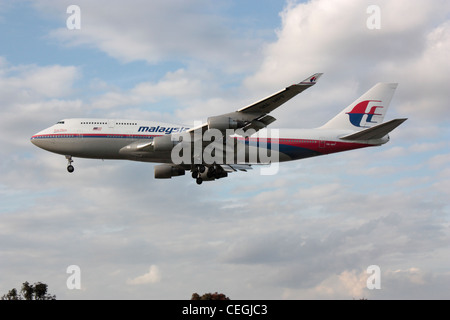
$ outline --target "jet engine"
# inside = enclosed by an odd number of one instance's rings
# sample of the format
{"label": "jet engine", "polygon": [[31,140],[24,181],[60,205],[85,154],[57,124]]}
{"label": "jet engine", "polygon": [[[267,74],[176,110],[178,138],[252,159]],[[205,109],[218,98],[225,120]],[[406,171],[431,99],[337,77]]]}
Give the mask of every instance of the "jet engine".
{"label": "jet engine", "polygon": [[182,168],[167,164],[164,164],[160,165],[156,165],[154,168],[154,173],[155,179],[169,179],[174,176],[178,176],[185,175],[185,170]]}
{"label": "jet engine", "polygon": [[235,120],[229,117],[223,116],[216,116],[214,117],[210,117],[207,119],[208,129],[217,129],[223,131],[221,130],[233,129],[237,129],[242,127],[246,124],[243,121]]}
{"label": "jet engine", "polygon": [[153,150],[156,151],[171,151],[173,148],[178,142],[179,141],[173,141],[171,135],[166,135],[162,136],[154,137],[153,142]]}

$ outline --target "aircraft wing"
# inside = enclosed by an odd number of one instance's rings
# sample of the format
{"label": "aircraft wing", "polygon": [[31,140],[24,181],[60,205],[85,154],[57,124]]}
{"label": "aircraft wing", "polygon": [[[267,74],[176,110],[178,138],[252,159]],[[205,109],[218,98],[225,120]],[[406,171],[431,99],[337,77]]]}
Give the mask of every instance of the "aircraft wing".
{"label": "aircraft wing", "polygon": [[209,117],[206,123],[191,129],[187,132],[194,132],[201,129],[203,134],[207,129],[216,129],[221,130],[224,134],[227,129],[242,129],[244,130],[253,129],[257,131],[267,126],[276,120],[276,119],[268,114],[297,95],[315,84],[322,74],[323,73],[317,73],[296,84],[294,84],[261,100],[240,109],[234,112],[224,114],[217,116]]}
{"label": "aircraft wing", "polygon": [[[206,123],[188,130],[190,139],[185,141],[188,144],[194,144],[194,150],[188,156],[191,160],[190,164],[181,166],[173,164],[168,165],[164,164],[155,167],[155,177],[160,178],[166,178],[184,174],[184,170],[191,170],[193,177],[197,179],[198,185],[204,180],[212,180],[222,178],[233,172],[251,170],[252,166],[248,164],[229,164],[216,163],[205,165],[202,157],[204,149],[210,146],[211,141],[216,141],[215,135],[214,140],[204,141],[204,133],[213,129],[219,130],[221,135],[227,139],[238,133],[234,130],[240,129],[247,134],[250,135],[274,122],[276,119],[268,114],[297,95],[315,84],[323,73],[316,73],[302,81],[292,85],[261,100],[242,108],[237,111],[216,116],[209,117]],[[180,143],[185,143],[183,133],[178,133],[156,137],[150,142],[137,142],[120,150],[124,152],[130,153],[130,150],[138,156],[145,154],[147,148],[153,148],[152,151],[173,151],[174,146]],[[223,141],[218,141],[213,152],[224,150],[224,146]],[[201,148],[195,148],[196,144],[201,139]],[[233,142],[233,148],[239,148],[238,144]],[[249,133],[247,129],[253,129],[255,132]],[[239,146],[245,146],[245,142]]]}
{"label": "aircraft wing", "polygon": [[258,114],[267,114],[274,110],[298,94],[310,87],[314,85],[320,77],[321,77],[322,73],[317,73],[313,75],[297,84],[294,84],[266,98],[238,110],[237,112],[245,113]]}

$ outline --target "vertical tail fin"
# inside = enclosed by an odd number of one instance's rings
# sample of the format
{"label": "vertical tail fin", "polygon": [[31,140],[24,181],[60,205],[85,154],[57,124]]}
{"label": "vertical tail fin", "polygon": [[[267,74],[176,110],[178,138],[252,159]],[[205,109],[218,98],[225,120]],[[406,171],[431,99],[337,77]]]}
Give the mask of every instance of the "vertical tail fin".
{"label": "vertical tail fin", "polygon": [[375,126],[383,122],[385,115],[398,83],[378,83],[342,111],[336,116],[325,124],[322,128],[331,129],[348,129],[358,131]]}

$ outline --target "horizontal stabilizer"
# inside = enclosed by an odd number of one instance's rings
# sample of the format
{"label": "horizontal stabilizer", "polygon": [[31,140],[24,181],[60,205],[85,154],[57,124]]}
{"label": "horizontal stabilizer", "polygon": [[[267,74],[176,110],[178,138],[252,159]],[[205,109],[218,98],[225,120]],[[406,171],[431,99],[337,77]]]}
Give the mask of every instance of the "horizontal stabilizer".
{"label": "horizontal stabilizer", "polygon": [[396,128],[408,119],[404,118],[402,119],[395,119],[367,129],[339,138],[345,140],[365,140],[380,139]]}

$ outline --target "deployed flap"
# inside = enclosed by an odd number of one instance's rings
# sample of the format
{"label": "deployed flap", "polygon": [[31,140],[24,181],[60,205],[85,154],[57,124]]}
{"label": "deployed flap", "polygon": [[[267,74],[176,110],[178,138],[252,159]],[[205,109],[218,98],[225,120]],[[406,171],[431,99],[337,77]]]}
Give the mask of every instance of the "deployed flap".
{"label": "deployed flap", "polygon": [[342,137],[339,139],[346,140],[363,140],[380,139],[396,128],[408,119],[404,118],[402,119],[395,119],[381,124],[361,131]]}
{"label": "deployed flap", "polygon": [[235,172],[239,170],[240,171],[245,171],[245,172],[252,169],[251,165],[243,164],[228,164],[220,166],[227,172]]}
{"label": "deployed flap", "polygon": [[244,127],[243,128],[244,132],[245,131],[249,129],[255,129],[253,130],[258,131],[261,129],[266,127],[273,122],[277,120],[273,117],[269,115],[263,115],[263,116],[252,121]]}

